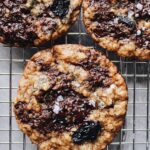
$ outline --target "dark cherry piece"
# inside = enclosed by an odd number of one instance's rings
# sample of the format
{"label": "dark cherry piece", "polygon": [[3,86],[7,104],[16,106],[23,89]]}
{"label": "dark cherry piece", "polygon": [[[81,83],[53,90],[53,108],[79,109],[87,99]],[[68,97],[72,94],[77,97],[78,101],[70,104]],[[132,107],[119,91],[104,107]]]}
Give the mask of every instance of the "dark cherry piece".
{"label": "dark cherry piece", "polygon": [[57,16],[61,17],[62,19],[65,15],[66,17],[67,12],[68,13],[70,2],[69,0],[54,0],[54,2],[51,8],[52,12]]}
{"label": "dark cherry piece", "polygon": [[88,121],[86,122],[80,126],[78,130],[74,132],[73,136],[72,134],[72,139],[75,144],[82,144],[82,143],[90,140],[91,141],[97,140],[96,139],[98,135],[101,130],[101,127],[99,122],[89,121]]}

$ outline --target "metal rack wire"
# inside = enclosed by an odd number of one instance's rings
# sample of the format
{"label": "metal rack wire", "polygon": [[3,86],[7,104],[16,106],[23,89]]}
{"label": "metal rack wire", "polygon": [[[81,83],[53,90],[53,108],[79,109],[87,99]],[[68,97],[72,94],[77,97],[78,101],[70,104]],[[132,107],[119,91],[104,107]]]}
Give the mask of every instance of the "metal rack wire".
{"label": "metal rack wire", "polygon": [[[71,43],[79,43],[84,45],[93,46],[98,49],[104,52],[118,67],[118,68],[125,78],[128,86],[129,94],[129,99],[128,112],[126,116],[125,124],[122,129],[120,133],[116,138],[112,144],[107,147],[107,150],[150,150],[150,140],[149,136],[150,132],[149,113],[150,102],[149,104],[150,94],[150,63],[133,60],[119,58],[115,54],[107,52],[95,45],[91,38],[87,35],[82,22],[82,15],[74,26],[70,29],[69,33],[65,36],[56,41],[55,41],[50,44]],[[3,45],[0,45],[0,150],[36,150],[37,148],[35,145],[31,144],[29,139],[24,135],[19,130],[15,121],[14,115],[12,111],[12,101],[16,94],[18,83],[23,70],[24,66],[30,57],[38,50],[37,48],[27,49],[21,49],[13,47],[7,47]]]}

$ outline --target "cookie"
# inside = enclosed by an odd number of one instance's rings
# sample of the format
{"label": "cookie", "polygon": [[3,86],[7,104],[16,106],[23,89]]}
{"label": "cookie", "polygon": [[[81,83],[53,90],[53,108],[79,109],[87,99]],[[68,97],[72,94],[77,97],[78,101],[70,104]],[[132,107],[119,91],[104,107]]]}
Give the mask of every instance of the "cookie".
{"label": "cookie", "polygon": [[66,33],[70,26],[75,22],[80,11],[80,7],[82,2],[82,0],[2,0],[4,1],[0,1],[0,42],[11,45],[12,46],[37,46],[43,44],[48,41],[56,39],[62,35],[62,34]]}
{"label": "cookie", "polygon": [[99,45],[100,46],[110,51],[116,52],[119,56],[126,57],[130,57],[137,58],[143,60],[150,60],[150,1],[148,0],[94,0],[84,0],[83,4],[84,14],[84,22],[88,32],[91,36]]}
{"label": "cookie", "polygon": [[19,128],[30,138],[32,142],[38,145],[40,150],[81,150],[85,149],[90,150],[103,150],[115,137],[122,127],[127,109],[127,102],[128,96],[126,84],[122,76],[117,70],[116,66],[105,57],[102,53],[91,48],[85,47],[81,45],[58,45],[49,49],[36,53],[28,62],[19,85],[18,94],[14,103],[14,111]]}

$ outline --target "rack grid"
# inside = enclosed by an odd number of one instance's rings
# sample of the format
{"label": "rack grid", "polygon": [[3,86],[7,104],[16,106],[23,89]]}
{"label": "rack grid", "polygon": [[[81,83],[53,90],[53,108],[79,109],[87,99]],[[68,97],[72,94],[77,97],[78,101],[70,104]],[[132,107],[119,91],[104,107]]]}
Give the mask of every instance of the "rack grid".
{"label": "rack grid", "polygon": [[97,49],[103,51],[117,66],[120,71],[123,75],[126,80],[128,87],[129,94],[128,111],[126,116],[125,123],[120,132],[114,141],[108,146],[106,150],[150,150],[150,113],[150,101],[149,103],[150,95],[150,63],[147,61],[140,61],[128,59],[124,59],[117,56],[114,53],[108,52],[103,49],[98,47],[93,41],[86,33],[84,26],[82,22],[82,15],[80,17],[73,27],[70,30],[68,34],[57,40],[52,42],[45,47],[35,48],[24,48],[8,47],[4,45],[0,45],[0,150],[37,150],[36,145],[32,144],[30,141],[18,128],[14,117],[12,105],[14,97],[15,99],[18,83],[26,63],[33,54],[39,50],[51,46],[55,44],[70,43],[76,43],[82,44],[88,46],[93,46]]}

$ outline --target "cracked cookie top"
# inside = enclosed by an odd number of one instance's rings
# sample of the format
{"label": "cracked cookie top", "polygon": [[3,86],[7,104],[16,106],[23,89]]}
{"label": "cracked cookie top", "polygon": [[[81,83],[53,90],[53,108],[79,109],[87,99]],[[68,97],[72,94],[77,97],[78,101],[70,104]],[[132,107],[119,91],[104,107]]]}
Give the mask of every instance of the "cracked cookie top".
{"label": "cracked cookie top", "polygon": [[4,1],[0,1],[0,41],[3,43],[15,46],[37,46],[43,44],[49,40],[53,40],[57,38],[67,31],[71,25],[76,19],[79,13],[82,0],[2,0]]}
{"label": "cracked cookie top", "polygon": [[26,67],[19,85],[18,94],[14,104],[14,111],[19,126],[22,131],[30,137],[31,141],[39,145],[41,150],[56,149],[60,150],[67,149],[67,150],[80,149],[89,145],[93,147],[93,150],[101,150],[105,148],[108,143],[110,143],[122,126],[127,107],[127,89],[123,78],[118,72],[116,67],[102,54],[94,49],[78,45],[57,45],[52,48],[37,53],[31,58]]}
{"label": "cracked cookie top", "polygon": [[136,57],[140,59],[150,59],[150,1],[148,0],[84,0],[83,9],[84,7],[84,20],[87,30],[96,41],[99,45],[105,48],[110,51],[114,51],[121,56],[126,57]]}

